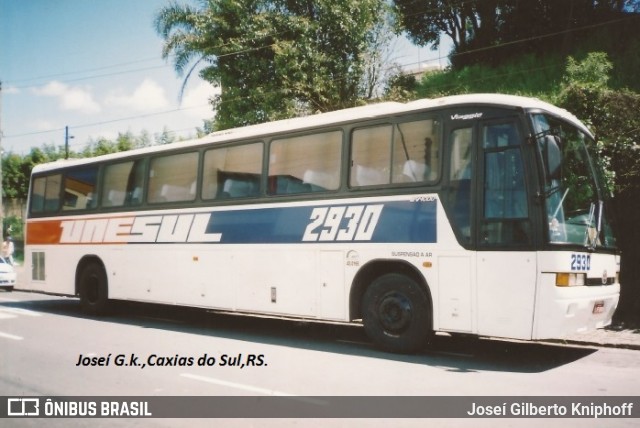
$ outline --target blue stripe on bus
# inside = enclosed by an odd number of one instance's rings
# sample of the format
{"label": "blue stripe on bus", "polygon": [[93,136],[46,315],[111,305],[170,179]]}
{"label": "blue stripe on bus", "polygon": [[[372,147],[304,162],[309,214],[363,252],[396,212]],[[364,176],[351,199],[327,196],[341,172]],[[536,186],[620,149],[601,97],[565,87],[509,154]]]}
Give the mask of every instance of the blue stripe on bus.
{"label": "blue stripe on bus", "polygon": [[[322,206],[286,207],[223,211],[213,211],[206,229],[207,234],[221,234],[220,244],[296,243],[302,243],[305,232],[312,229],[320,238],[312,242],[346,242],[403,243],[436,243],[437,237],[436,200],[414,202],[404,201],[381,202],[380,204],[353,204]],[[348,231],[351,218],[345,215],[341,219],[325,220],[317,219],[315,227],[312,223],[314,210],[331,209],[335,207],[344,207],[343,215],[351,206],[353,210],[362,211],[371,206],[382,206],[376,224],[370,224],[372,235],[363,237],[357,233],[350,239],[340,239]],[[345,232],[340,236],[333,228]],[[329,236],[323,240],[323,235]]]}

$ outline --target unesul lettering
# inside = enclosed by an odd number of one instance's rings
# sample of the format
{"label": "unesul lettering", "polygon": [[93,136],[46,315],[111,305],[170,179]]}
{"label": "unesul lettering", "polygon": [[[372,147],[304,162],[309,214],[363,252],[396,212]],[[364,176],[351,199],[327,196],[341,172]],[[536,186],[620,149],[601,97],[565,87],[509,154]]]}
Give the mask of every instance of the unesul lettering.
{"label": "unesul lettering", "polygon": [[206,230],[210,220],[211,213],[198,214],[163,215],[130,217],[122,217],[82,220],[68,220],[61,223],[62,232],[60,240],[61,243],[138,243],[161,242],[221,242],[222,233],[207,233]]}

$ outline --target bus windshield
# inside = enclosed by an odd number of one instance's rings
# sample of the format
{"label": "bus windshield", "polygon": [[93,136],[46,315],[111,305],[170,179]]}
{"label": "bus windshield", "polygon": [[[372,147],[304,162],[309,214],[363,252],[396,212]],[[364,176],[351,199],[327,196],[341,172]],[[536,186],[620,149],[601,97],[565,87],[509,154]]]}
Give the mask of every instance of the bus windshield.
{"label": "bus windshield", "polygon": [[545,205],[548,224],[548,242],[555,244],[565,244],[578,245],[593,249],[600,247],[616,247],[609,219],[611,214],[605,202],[604,181],[592,162],[587,149],[588,144],[595,144],[590,136],[576,127],[546,114],[535,114],[533,118],[539,151],[543,166]]}

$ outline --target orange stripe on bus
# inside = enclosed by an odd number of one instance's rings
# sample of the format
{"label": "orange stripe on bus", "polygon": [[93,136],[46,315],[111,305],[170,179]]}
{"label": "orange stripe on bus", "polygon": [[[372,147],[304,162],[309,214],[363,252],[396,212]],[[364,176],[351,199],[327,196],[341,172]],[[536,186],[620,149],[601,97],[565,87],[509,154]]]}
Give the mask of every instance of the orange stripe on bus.
{"label": "orange stripe on bus", "polygon": [[28,222],[27,229],[27,234],[26,241],[27,245],[58,244],[60,241],[62,229],[60,220],[55,220],[53,221],[48,221]]}

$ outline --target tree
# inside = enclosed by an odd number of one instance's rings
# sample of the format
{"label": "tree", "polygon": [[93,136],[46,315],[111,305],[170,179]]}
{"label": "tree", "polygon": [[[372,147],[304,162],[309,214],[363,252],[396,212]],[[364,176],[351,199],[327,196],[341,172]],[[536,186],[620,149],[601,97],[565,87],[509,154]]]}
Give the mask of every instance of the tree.
{"label": "tree", "polygon": [[155,20],[157,32],[164,38],[163,57],[173,56],[176,71],[190,76],[198,66],[205,64],[199,73],[202,78],[221,89],[221,93],[212,100],[216,115],[216,129],[222,129],[290,117],[303,113],[328,111],[355,105],[361,97],[364,60],[371,34],[383,10],[383,0],[356,0],[349,2],[338,0],[303,1],[227,0],[202,0],[199,8],[173,3],[160,11]]}
{"label": "tree", "polygon": [[155,135],[155,139],[156,143],[161,145],[168,144],[172,143],[176,141],[176,138],[173,132],[171,131],[166,127],[164,127],[162,132],[160,133],[156,133]]}
{"label": "tree", "polygon": [[394,78],[401,73],[400,66],[393,62],[392,58],[396,55],[393,30],[394,32],[394,23],[392,19],[392,14],[388,5],[385,5],[385,12],[368,35],[367,49],[364,53],[364,60],[363,75],[361,81],[361,96],[366,99],[380,98],[388,88],[390,80]]}
{"label": "tree", "polygon": [[453,42],[453,53],[467,52],[474,41],[483,41],[487,43],[496,39],[494,35],[498,28],[497,14],[498,0],[474,0],[470,1],[448,0],[394,0],[393,2],[400,29],[406,32],[410,39],[415,43],[421,46],[431,45],[434,50],[440,46],[442,34],[447,37]]}
{"label": "tree", "polygon": [[104,137],[100,137],[96,140],[90,140],[89,143],[82,153],[80,157],[91,157],[114,153],[118,152],[118,144]]}
{"label": "tree", "polygon": [[395,101],[404,102],[413,100],[416,96],[416,92],[418,85],[415,76],[405,74],[399,71],[388,80],[385,89],[385,98],[391,101]]}
{"label": "tree", "polygon": [[14,153],[9,153],[2,156],[2,182],[3,200],[10,199],[26,199],[28,188],[29,178],[24,176],[23,161],[22,157]]}
{"label": "tree", "polygon": [[434,49],[438,47],[443,36],[451,39],[453,46],[450,59],[453,66],[459,68],[475,63],[498,64],[507,56],[524,53],[548,54],[552,52],[568,53],[577,41],[589,35],[596,27],[607,24],[617,26],[633,17],[640,9],[640,0],[612,0],[608,1],[588,0],[528,0],[524,1],[500,0],[393,0],[400,27],[417,44],[424,46],[431,44]]}
{"label": "tree", "polygon": [[567,87],[576,86],[597,90],[604,90],[608,89],[608,83],[613,65],[605,52],[593,52],[588,55],[586,59],[582,61],[578,61],[571,56],[568,56],[565,79],[565,83]]}
{"label": "tree", "polygon": [[196,134],[197,138],[201,138],[207,135],[216,131],[217,130],[215,126],[215,120],[211,119],[204,119],[203,122],[203,126],[201,127],[197,127],[196,130]]}

